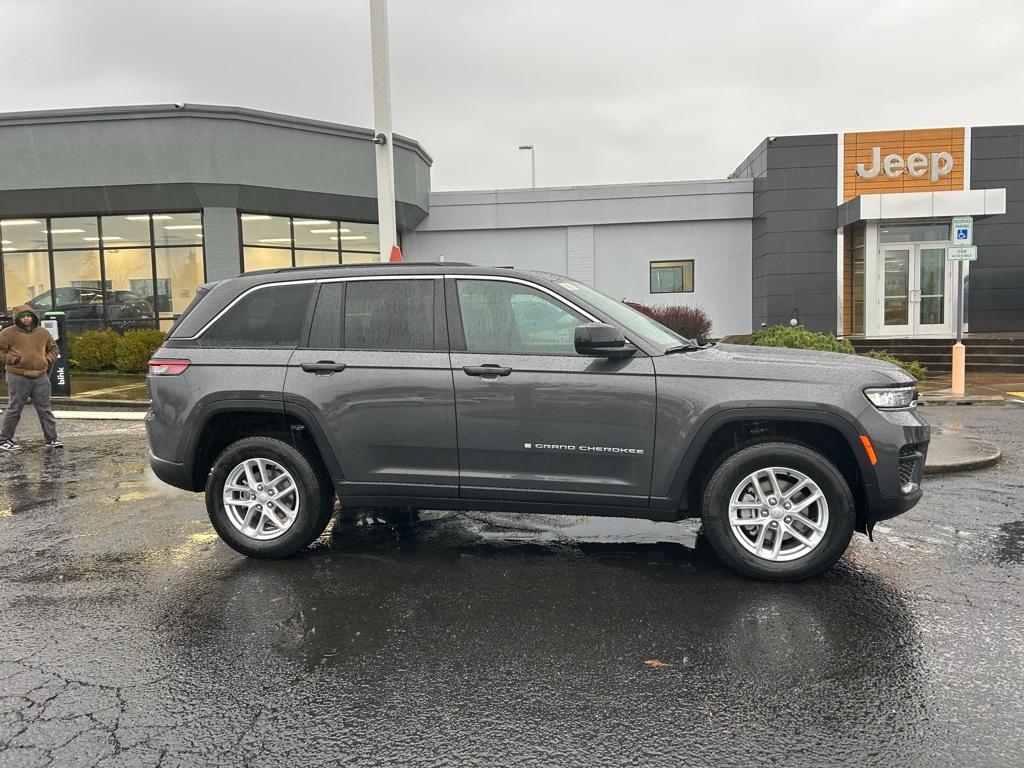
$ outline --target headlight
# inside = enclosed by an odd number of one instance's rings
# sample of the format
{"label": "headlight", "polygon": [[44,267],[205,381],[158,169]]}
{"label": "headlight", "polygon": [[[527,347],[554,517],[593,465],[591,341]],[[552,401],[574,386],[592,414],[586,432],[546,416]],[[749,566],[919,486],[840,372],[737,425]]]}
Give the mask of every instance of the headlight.
{"label": "headlight", "polygon": [[910,407],[917,398],[917,386],[896,386],[892,387],[869,388],[864,390],[865,395],[874,406],[880,409],[893,409]]}

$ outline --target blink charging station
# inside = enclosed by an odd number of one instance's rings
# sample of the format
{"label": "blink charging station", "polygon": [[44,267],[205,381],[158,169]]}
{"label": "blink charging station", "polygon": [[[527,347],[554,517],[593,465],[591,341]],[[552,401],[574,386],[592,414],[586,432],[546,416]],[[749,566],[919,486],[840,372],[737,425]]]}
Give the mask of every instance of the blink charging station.
{"label": "blink charging station", "polygon": [[45,312],[44,317],[41,321],[41,326],[47,330],[53,338],[58,347],[59,355],[57,359],[50,368],[49,377],[53,395],[69,396],[71,392],[71,375],[68,357],[66,325],[66,316],[64,312],[57,311]]}

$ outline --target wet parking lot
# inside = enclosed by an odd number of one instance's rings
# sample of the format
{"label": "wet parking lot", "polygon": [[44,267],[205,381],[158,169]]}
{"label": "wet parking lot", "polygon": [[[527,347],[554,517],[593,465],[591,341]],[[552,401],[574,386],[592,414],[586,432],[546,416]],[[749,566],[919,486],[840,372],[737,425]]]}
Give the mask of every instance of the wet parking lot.
{"label": "wet parking lot", "polygon": [[137,423],[71,421],[65,428],[66,452],[45,453],[30,430],[23,454],[0,459],[0,765],[395,766],[792,765],[1017,766],[1024,757],[1024,407],[929,408],[927,416],[999,442],[1006,459],[992,470],[928,479],[925,501],[908,515],[877,527],[875,544],[859,536],[839,566],[815,581],[785,585],[754,582],[732,575],[709,553],[696,524],[426,513],[414,526],[340,524],[300,557],[278,562],[248,561],[219,542],[207,521],[202,497],[162,486],[146,471],[144,429]]}

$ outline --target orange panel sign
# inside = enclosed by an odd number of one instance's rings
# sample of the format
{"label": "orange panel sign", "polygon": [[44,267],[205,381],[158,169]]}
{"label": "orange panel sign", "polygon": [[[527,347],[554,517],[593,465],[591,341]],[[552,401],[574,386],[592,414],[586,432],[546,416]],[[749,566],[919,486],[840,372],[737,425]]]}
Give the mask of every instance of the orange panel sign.
{"label": "orange panel sign", "polygon": [[861,194],[964,190],[964,128],[954,128],[848,133],[844,135],[844,201]]}

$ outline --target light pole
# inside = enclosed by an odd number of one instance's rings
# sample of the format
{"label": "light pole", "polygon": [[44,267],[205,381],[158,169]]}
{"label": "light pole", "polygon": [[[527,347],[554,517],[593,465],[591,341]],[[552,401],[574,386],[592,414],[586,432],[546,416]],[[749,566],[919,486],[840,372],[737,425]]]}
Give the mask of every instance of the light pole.
{"label": "light pole", "polygon": [[536,188],[535,158],[535,152],[534,145],[530,144],[531,145],[520,145],[519,150],[529,150],[531,157],[531,188]]}
{"label": "light pole", "polygon": [[387,0],[370,0],[371,44],[375,145],[380,261],[401,260],[401,255],[395,248],[397,236],[394,184],[390,81],[389,62]]}

